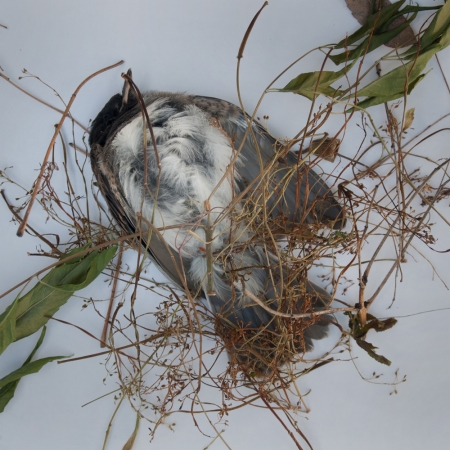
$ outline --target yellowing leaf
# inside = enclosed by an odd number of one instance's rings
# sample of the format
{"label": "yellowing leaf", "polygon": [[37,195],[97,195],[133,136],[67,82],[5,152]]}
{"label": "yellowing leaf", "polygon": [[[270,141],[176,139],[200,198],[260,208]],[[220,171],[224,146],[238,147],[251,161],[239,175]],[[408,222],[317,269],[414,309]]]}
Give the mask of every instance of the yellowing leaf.
{"label": "yellowing leaf", "polygon": [[415,108],[408,109],[405,115],[405,118],[403,126],[403,130],[405,130],[409,128],[412,124],[414,120],[414,116]]}

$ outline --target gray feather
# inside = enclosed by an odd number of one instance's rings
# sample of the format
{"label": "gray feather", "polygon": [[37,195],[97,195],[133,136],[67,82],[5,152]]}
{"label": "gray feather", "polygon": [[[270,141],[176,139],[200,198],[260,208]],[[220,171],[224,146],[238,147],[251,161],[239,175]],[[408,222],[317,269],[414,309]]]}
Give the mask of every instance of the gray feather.
{"label": "gray feather", "polygon": [[[235,150],[242,147],[241,157],[237,165],[233,189],[224,182],[212,197],[216,217],[220,217],[220,208],[227,208],[232,191],[237,192],[255,181],[267,163],[275,163],[278,169],[267,205],[275,216],[282,214],[293,223],[330,222],[333,227],[340,228],[345,222],[343,211],[331,193],[327,184],[311,169],[306,166],[297,169],[295,156],[289,152],[280,162],[276,151],[280,149],[273,138],[258,124],[254,124],[251,133],[244,139],[247,127],[245,117],[238,107],[222,100],[168,93],[152,92],[145,95],[145,100],[157,138],[158,151],[161,159],[161,176],[156,163],[155,151],[150,142],[146,151],[147,169],[144,168],[144,151],[142,147],[142,127],[139,123],[141,113],[133,95],[122,105],[122,96],[118,94],[108,102],[93,123],[90,138],[92,168],[113,216],[127,233],[134,233],[137,227],[136,213],[141,211],[146,220],[141,223],[142,243],[148,250],[150,257],[176,286],[182,289],[186,286],[191,290],[202,289],[213,311],[226,326],[277,333],[280,325],[279,318],[252,301],[244,291],[250,291],[271,309],[294,314],[303,311],[303,298],[294,305],[282,306],[273,300],[278,296],[278,286],[272,284],[267,259],[274,268],[278,265],[274,255],[266,255],[262,247],[246,245],[252,235],[233,228],[226,216],[219,221],[212,244],[216,252],[227,246],[227,236],[236,232],[240,237],[237,243],[243,245],[243,250],[231,253],[224,259],[214,261],[213,276],[216,295],[206,295],[206,261],[201,242],[191,237],[190,231],[203,238],[205,220],[204,199],[210,195],[230,160],[232,142]],[[327,336],[327,322],[325,318],[303,328],[303,335],[296,345],[297,351],[311,350],[314,341]],[[331,300],[328,293],[307,280],[303,280],[305,293],[316,310],[326,308]],[[294,169],[295,173],[284,192],[281,201],[274,188],[288,172]],[[248,361],[248,348],[243,344],[235,348],[242,363]],[[212,124],[214,120],[219,122],[222,130],[229,136],[226,140]],[[150,191],[143,190],[145,171]],[[153,228],[158,227],[172,226],[159,234]],[[159,186],[157,202],[152,196]],[[148,232],[152,233],[151,241],[147,242]],[[278,277],[285,277],[284,270]]]}

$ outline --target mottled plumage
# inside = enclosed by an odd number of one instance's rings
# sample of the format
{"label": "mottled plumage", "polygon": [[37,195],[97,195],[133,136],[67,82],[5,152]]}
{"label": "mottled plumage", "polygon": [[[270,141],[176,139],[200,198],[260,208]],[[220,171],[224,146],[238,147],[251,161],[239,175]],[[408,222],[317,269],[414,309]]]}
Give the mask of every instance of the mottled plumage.
{"label": "mottled plumage", "polygon": [[[148,131],[146,155],[143,149],[143,118],[135,97],[130,94],[113,96],[93,122],[90,137],[92,167],[102,192],[115,219],[126,232],[133,234],[138,226],[137,214],[142,213],[143,244],[148,248],[149,256],[176,286],[196,291],[200,289],[214,312],[220,315],[223,324],[251,329],[265,327],[270,331],[277,331],[277,320],[245,294],[246,290],[276,310],[277,305],[270,301],[276,296],[278,287],[272,284],[268,266],[277,267],[277,258],[258,244],[248,245],[253,235],[242,222],[235,223],[232,215],[243,212],[239,202],[234,202],[237,195],[249,186],[254,190],[261,181],[261,170],[269,164],[277,164],[276,176],[269,181],[273,194],[267,198],[267,206],[273,217],[282,214],[287,221],[308,223],[327,222],[339,229],[344,223],[342,211],[325,182],[310,169],[302,167],[300,184],[296,172],[281,199],[275,194],[277,185],[296,167],[296,158],[291,152],[279,159],[275,157],[276,141],[259,125],[255,123],[242,144],[247,127],[247,119],[238,107],[225,101],[212,98],[165,92],[148,92],[144,98],[156,139],[160,168]],[[312,349],[312,339],[326,337],[326,321],[318,321],[311,326],[304,328],[297,351]],[[213,257],[212,276],[215,295],[208,295],[206,245],[207,222],[214,224],[211,246]],[[329,295],[306,279],[300,289],[307,293],[317,309],[328,303]],[[303,302],[299,302],[291,311],[301,312]],[[227,245],[230,250],[226,257],[220,253]],[[153,230],[150,242],[146,242],[149,230]],[[285,275],[276,268],[274,277]],[[145,172],[147,188],[143,188]]]}

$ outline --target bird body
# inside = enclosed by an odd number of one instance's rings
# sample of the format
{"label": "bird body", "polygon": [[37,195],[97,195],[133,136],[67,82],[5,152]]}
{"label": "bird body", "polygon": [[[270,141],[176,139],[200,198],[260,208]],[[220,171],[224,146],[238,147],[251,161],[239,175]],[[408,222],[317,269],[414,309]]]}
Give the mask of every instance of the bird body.
{"label": "bird body", "polygon": [[[252,215],[243,205],[251,192],[263,192],[261,184],[270,185],[264,202],[270,215],[281,216],[287,221],[311,223],[330,221],[335,228],[341,227],[344,221],[342,210],[321,178],[311,170],[296,170],[296,158],[291,152],[278,159],[276,150],[281,147],[258,123],[248,126],[248,119],[237,106],[220,99],[165,92],[149,92],[143,96],[157,146],[155,150],[136,98],[126,92],[127,83],[122,94],[114,95],[93,122],[90,137],[92,168],[114,218],[125,231],[131,234],[139,228],[150,257],[178,288],[199,291],[206,297],[213,312],[221,316],[221,322],[231,326],[254,330],[263,328],[272,332],[277,329],[277,319],[269,310],[277,310],[280,288],[273,278],[283,279],[285,268],[280,269],[276,255],[259,242],[253,243],[254,233],[244,217]],[[320,320],[304,329],[297,350],[310,350],[313,340],[326,336],[326,321]],[[304,279],[302,298],[309,294],[322,308],[330,303],[326,291]],[[272,164],[277,166],[274,177],[264,179],[264,169]],[[277,185],[289,178],[282,196],[276,194]],[[294,312],[302,311],[303,299],[295,305]],[[254,297],[259,298],[268,308],[255,304]]]}

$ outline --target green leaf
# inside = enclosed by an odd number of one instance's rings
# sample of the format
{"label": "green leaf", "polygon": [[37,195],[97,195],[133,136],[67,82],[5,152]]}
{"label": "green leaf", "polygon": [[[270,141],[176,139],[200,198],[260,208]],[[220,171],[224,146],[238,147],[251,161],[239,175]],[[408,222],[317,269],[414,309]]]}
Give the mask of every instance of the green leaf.
{"label": "green leaf", "polygon": [[[395,95],[385,96],[371,97],[359,103],[358,106],[363,109],[367,109],[369,107],[374,106],[396,100],[404,97],[404,93],[399,93]],[[347,111],[350,112],[352,111]]]}
{"label": "green leaf", "polygon": [[[61,280],[61,284],[57,286],[61,289],[73,292],[80,290],[86,287],[99,276],[113,258],[117,250],[117,246],[113,246],[100,251],[96,250],[83,259],[78,265],[74,265],[71,261],[67,263],[70,270]],[[55,275],[54,279],[57,280],[59,276]],[[49,277],[50,282],[54,280]]]}
{"label": "green leaf", "polygon": [[[48,316],[52,316],[72,295],[76,291],[88,286],[105,268],[114,256],[118,246],[113,246],[102,251],[94,250],[88,256],[83,255],[65,263],[63,258],[61,264],[55,267],[34,286],[29,292],[19,299],[14,307],[15,317],[15,341],[34,333],[49,321]],[[1,324],[11,312],[12,304],[0,317]],[[86,247],[74,251],[64,257],[71,256],[86,249]]]}
{"label": "green leaf", "polygon": [[410,94],[415,87],[429,72],[425,73],[420,75],[414,80],[409,84],[407,93]]}
{"label": "green leaf", "polygon": [[441,36],[448,27],[450,23],[450,2],[447,1],[440,9],[436,14],[430,24],[426,29],[420,40],[420,48],[424,48],[428,46]]}
{"label": "green leaf", "polygon": [[105,268],[109,262],[115,255],[117,248],[116,245],[101,252],[95,250],[84,258],[75,262],[70,261],[55,268],[45,277],[27,295],[23,297],[23,312],[17,316],[16,329],[16,340],[23,338],[35,332],[49,320],[47,316],[52,316],[72,295],[76,291],[82,289],[90,284]]}
{"label": "green leaf", "polygon": [[359,347],[360,347],[364,350],[373,358],[380,363],[389,366],[391,365],[391,361],[390,361],[386,358],[384,356],[376,354],[374,350],[378,348],[373,345],[361,339],[355,339],[355,340]]}
{"label": "green leaf", "polygon": [[0,413],[2,413],[7,405],[11,400],[14,396],[16,388],[19,382],[18,380],[13,382],[9,383],[2,388],[0,390]]}
{"label": "green leaf", "polygon": [[346,61],[350,61],[358,57],[365,52],[368,53],[385,44],[390,41],[408,27],[410,23],[414,20],[417,15],[417,11],[406,21],[394,29],[379,34],[375,34],[366,38],[365,40],[354,49],[348,52],[347,51],[336,55],[331,55],[330,58],[336,65],[340,64]]}
{"label": "green leaf", "polygon": [[443,49],[449,46],[450,44],[450,24],[443,33],[441,37],[438,42],[438,45]]}
{"label": "green leaf", "polygon": [[280,92],[292,92],[306,97],[312,101],[316,95],[321,94],[327,95],[331,97],[341,96],[342,92],[330,86],[331,84],[343,77],[353,66],[356,62],[356,58],[352,63],[347,65],[337,72],[330,71],[312,72],[301,74],[292,80],[283,88],[277,90]]}
{"label": "green leaf", "polygon": [[[15,380],[3,386],[0,390],[0,413],[3,412],[6,406],[13,397],[18,384],[20,380]],[[46,327],[44,326],[41,333],[39,338],[33,350],[28,357],[24,363],[22,367],[28,364],[31,360],[41,345],[45,336],[46,332]]]}
{"label": "green leaf", "polygon": [[418,45],[415,45],[402,54],[401,57],[410,59],[416,56],[419,49],[421,53],[425,52],[437,44],[440,45],[440,50],[448,46],[450,42],[450,3],[447,1],[444,5],[440,6],[438,11],[420,39]]}
{"label": "green leaf", "polygon": [[16,333],[15,332],[16,318],[18,306],[18,298],[16,298],[12,304],[8,308],[0,318],[0,354],[2,354],[7,347],[15,340]]}
{"label": "green leaf", "polygon": [[[403,4],[406,0],[401,0],[383,8],[379,11],[369,16],[366,23],[361,27],[354,33],[341,41],[334,47],[337,49],[346,48],[346,47],[355,43],[366,36],[372,33],[375,26],[375,30],[380,28],[390,19],[395,16],[399,9]],[[401,15],[404,13],[402,11]]]}
{"label": "green leaf", "polygon": [[436,6],[427,6],[429,7],[420,6],[408,5],[400,11],[400,14],[407,14],[417,12],[427,11],[438,10],[440,9],[442,5]]}
{"label": "green leaf", "polygon": [[283,92],[292,92],[306,97],[312,101],[317,94],[323,94],[332,97],[340,94],[340,91],[331,87],[330,84],[334,82],[344,75],[339,72],[324,71],[320,72],[310,72],[301,74],[292,80],[283,88],[278,91]]}
{"label": "green leaf", "polygon": [[405,85],[407,80],[410,83],[418,77],[425,68],[428,62],[437,51],[437,49],[433,49],[421,55],[415,60],[400,66],[384,75],[358,91],[358,97],[370,97],[382,95],[383,96],[396,95],[401,92],[405,92]]}
{"label": "green leaf", "polygon": [[349,62],[355,60],[360,57],[363,53],[365,49],[367,44],[367,40],[364,40],[362,43],[352,50],[348,52],[343,52],[339,54],[335,55],[330,55],[329,58],[337,65],[338,65],[345,62]]}
{"label": "green leaf", "polygon": [[[384,103],[401,98],[405,95],[405,86],[407,79],[409,83],[406,92],[408,95],[412,90],[426,75],[419,73],[423,70],[430,59],[441,47],[437,46],[420,55],[417,59],[399,67],[389,72],[363,88],[358,93],[358,97],[369,97],[358,104],[358,108],[366,109],[368,107]],[[353,109],[346,111],[350,113]]]}
{"label": "green leaf", "polygon": [[[400,91],[399,93],[390,95],[388,96],[384,96],[370,97],[358,103],[358,107],[362,109],[366,109],[369,107],[395,100],[399,99],[404,97],[405,93]],[[413,81],[408,87],[407,94],[409,95],[412,90],[417,84],[419,82],[426,76],[426,74],[422,74]],[[349,113],[353,110],[352,109],[346,111]]]}
{"label": "green leaf", "polygon": [[23,377],[31,374],[36,373],[45,365],[50,362],[70,357],[68,356],[54,356],[40,359],[29,363],[24,365],[20,368],[1,379],[0,380],[0,388],[6,387],[9,383],[14,382],[19,380]]}

